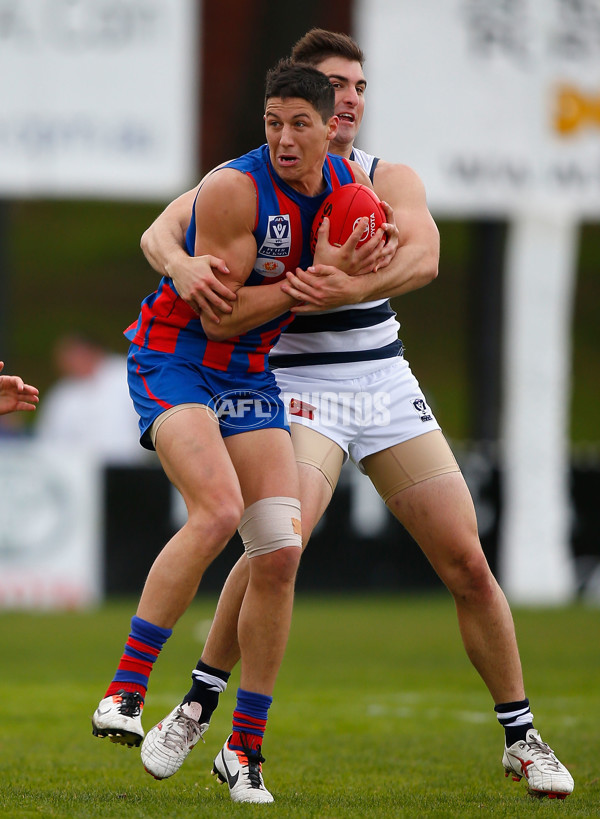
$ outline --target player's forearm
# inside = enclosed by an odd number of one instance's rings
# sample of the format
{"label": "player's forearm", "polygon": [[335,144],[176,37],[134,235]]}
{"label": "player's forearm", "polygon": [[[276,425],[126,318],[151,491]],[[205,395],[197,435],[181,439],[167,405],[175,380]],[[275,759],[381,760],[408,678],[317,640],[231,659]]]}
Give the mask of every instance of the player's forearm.
{"label": "player's forearm", "polygon": [[353,277],[352,286],[355,299],[354,303],[364,302],[382,298],[393,298],[423,287],[428,284],[437,277],[439,253],[436,248],[431,248],[419,245],[411,244],[398,249],[390,264],[374,273]]}
{"label": "player's forearm", "polygon": [[178,225],[176,230],[174,226],[156,220],[142,235],[140,244],[145,257],[154,270],[165,276],[170,276],[170,269],[180,261],[184,262],[189,257],[184,247],[185,235]]}
{"label": "player's forearm", "polygon": [[241,335],[266,323],[285,313],[299,302],[294,298],[287,295],[282,291],[279,283],[269,285],[241,287],[237,292],[237,299],[230,314],[221,314],[219,325],[201,317],[203,328],[207,336],[213,341],[222,341]]}
{"label": "player's forearm", "polygon": [[154,269],[162,275],[170,276],[170,267],[187,255],[185,248],[185,235],[192,213],[193,204],[197,188],[184,193],[168,205],[143,234],[141,240],[141,247],[147,259]]}

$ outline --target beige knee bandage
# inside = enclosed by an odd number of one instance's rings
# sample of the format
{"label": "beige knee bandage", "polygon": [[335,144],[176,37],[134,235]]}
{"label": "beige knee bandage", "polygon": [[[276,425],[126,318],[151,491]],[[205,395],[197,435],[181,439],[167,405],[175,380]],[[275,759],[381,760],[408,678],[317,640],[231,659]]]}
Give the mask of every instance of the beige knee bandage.
{"label": "beige knee bandage", "polygon": [[249,506],[243,514],[238,530],[243,542],[248,559],[287,547],[297,547],[302,548],[301,517],[300,501],[294,498],[284,497],[271,497],[259,500]]}

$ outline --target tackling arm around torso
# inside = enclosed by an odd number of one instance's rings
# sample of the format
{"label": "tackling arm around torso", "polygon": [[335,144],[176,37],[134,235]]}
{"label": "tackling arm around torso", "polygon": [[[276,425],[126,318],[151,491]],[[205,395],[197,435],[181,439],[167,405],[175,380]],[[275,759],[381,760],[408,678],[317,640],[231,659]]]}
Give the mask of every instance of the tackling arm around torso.
{"label": "tackling arm around torso", "polygon": [[421,288],[437,277],[439,258],[439,232],[427,206],[425,188],[417,175],[409,166],[379,161],[374,174],[374,187],[378,197],[392,207],[399,236],[399,246],[388,266],[379,269],[375,275],[362,278],[359,283],[364,286],[363,301],[383,297],[391,298]]}

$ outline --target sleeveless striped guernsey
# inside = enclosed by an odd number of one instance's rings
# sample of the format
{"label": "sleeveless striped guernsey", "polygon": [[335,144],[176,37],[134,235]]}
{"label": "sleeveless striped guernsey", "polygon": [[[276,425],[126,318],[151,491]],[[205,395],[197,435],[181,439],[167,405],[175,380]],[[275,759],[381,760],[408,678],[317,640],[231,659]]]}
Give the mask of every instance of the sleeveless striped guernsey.
{"label": "sleeveless striped guernsey", "polygon": [[[256,221],[253,233],[257,244],[257,258],[244,286],[259,286],[283,280],[286,270],[309,266],[312,262],[310,250],[310,229],[319,207],[332,190],[355,180],[348,162],[340,156],[327,155],[323,166],[324,192],[312,197],[299,193],[278,176],[270,161],[268,146],[264,145],[225,165],[248,175],[255,186],[257,201]],[[143,301],[139,317],[125,332],[126,337],[134,344],[165,353],[171,353],[200,362],[204,366],[225,372],[250,373],[264,371],[268,365],[268,355],[284,328],[293,323],[294,315],[288,312],[242,335],[222,341],[213,341],[207,338],[198,315],[179,296],[170,278],[164,276],[157,290]],[[196,223],[193,209],[186,237],[186,249],[191,256],[195,251]]]}

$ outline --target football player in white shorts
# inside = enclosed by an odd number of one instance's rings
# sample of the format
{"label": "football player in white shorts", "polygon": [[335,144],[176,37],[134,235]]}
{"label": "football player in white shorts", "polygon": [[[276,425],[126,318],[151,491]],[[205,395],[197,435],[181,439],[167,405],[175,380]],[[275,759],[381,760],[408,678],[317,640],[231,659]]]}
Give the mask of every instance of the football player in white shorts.
{"label": "football player in white shorts", "polygon": [[[463,642],[469,657],[491,694],[499,722],[505,728],[504,770],[515,779],[525,778],[532,794],[562,799],[573,790],[573,779],[535,729],[525,690],[512,616],[506,598],[492,574],[480,544],[472,499],[455,459],[402,352],[397,322],[388,300],[425,285],[437,277],[439,234],[427,207],[423,184],[409,167],[388,163],[353,148],[363,114],[366,83],[362,68],[364,55],[351,37],[317,29],[309,32],[295,45],[292,58],[311,63],[328,75],[336,91],[336,112],[340,122],[332,151],[360,162],[370,176],[378,197],[393,207],[400,245],[392,261],[372,275],[346,276],[342,257],[334,253],[331,264],[289,273],[282,289],[303,303],[293,309],[297,316],[271,353],[270,360],[287,403],[296,458],[299,466],[304,545],[331,499],[343,462],[349,456],[369,477],[389,509],[414,538],[454,598]],[[169,716],[149,732],[141,751],[145,768],[159,779],[175,773],[197,740],[200,724],[207,724],[239,655],[235,628],[247,581],[247,560],[243,556],[232,571],[224,587],[202,657],[192,675],[193,687]],[[232,308],[225,261],[210,256],[189,258],[183,250],[183,232],[195,190],[173,201],[144,234],[142,248],[155,270],[171,276],[184,301],[215,320]],[[224,762],[217,757],[213,771],[225,780]],[[328,228],[324,224],[319,245],[322,249]]]}

